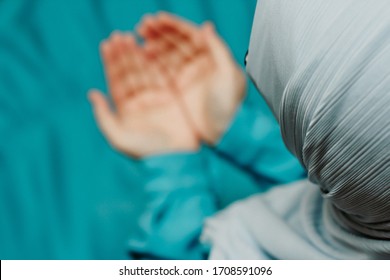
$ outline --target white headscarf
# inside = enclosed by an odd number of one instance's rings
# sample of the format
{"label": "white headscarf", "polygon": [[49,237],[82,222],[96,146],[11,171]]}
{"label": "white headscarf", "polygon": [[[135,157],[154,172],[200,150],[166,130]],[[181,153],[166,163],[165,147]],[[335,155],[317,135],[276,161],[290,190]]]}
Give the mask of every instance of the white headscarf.
{"label": "white headscarf", "polygon": [[[252,79],[271,107],[280,124],[285,144],[308,171],[309,179],[314,185],[307,183],[308,188],[296,187],[307,195],[296,197],[296,211],[300,211],[301,224],[307,223],[301,219],[312,219],[311,224],[316,231],[300,233],[325,255],[317,258],[381,258],[390,256],[390,1],[386,0],[259,0],[250,45],[247,70]],[[302,216],[302,207],[311,207],[314,212]],[[317,188],[322,195],[317,197],[310,188]],[[274,228],[275,234],[282,236],[289,233],[277,232],[279,228]],[[259,224],[264,211],[256,217]],[[287,203],[288,198],[279,198]],[[283,254],[276,257],[283,259]],[[349,252],[340,254],[336,252]]]}

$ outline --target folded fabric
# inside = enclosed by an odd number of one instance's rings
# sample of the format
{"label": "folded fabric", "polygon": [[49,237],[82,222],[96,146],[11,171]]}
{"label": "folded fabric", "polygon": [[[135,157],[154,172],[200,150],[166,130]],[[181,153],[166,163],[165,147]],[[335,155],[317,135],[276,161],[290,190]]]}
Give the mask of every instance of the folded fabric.
{"label": "folded fabric", "polygon": [[[289,1],[273,0],[264,0],[259,2],[252,31],[247,70],[272,109],[280,124],[284,141],[289,149],[307,170],[310,180],[294,187],[296,193],[280,193],[279,197],[270,194],[274,202],[294,206],[290,212],[277,211],[275,216],[273,204],[259,203],[243,205],[240,211],[243,227],[251,227],[250,232],[256,232],[252,241],[260,251],[277,258],[390,258],[390,59],[390,2],[385,0],[370,1],[332,0]],[[210,230],[206,226],[204,240],[215,240],[219,239],[209,234]],[[295,220],[301,228],[290,228],[293,224],[291,218]],[[286,240],[292,241],[287,247]],[[263,201],[269,198],[262,198],[258,201]],[[234,244],[232,240],[226,246]],[[272,234],[276,239],[269,238]]]}

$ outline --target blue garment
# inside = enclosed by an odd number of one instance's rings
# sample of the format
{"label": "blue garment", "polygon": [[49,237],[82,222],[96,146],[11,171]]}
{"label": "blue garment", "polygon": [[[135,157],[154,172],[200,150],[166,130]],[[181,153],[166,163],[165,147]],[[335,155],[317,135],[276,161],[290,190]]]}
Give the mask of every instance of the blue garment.
{"label": "blue garment", "polygon": [[[138,235],[132,236],[129,243],[131,253],[135,258],[170,259],[203,259],[207,254],[207,249],[200,244],[199,238],[205,218],[215,214],[221,207],[218,203],[215,182],[222,179],[213,177],[209,151],[203,148],[199,153],[187,154],[167,155],[149,158],[143,161],[144,171],[149,179],[146,183],[145,190],[148,195],[148,201],[140,222],[141,229]],[[238,110],[231,126],[216,147],[217,152],[225,158],[253,175],[259,192],[263,192],[273,185],[281,184],[300,179],[304,175],[303,170],[292,155],[287,150],[282,142],[279,130],[269,111],[250,106],[243,102]],[[238,181],[234,188],[238,189],[242,186]]]}

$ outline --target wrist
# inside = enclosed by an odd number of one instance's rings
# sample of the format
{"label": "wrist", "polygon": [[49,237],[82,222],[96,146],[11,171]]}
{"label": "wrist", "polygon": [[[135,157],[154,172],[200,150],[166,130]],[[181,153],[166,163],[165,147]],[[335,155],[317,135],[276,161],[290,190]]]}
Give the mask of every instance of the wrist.
{"label": "wrist", "polygon": [[[178,138],[172,140],[172,145],[169,145],[171,146],[165,148],[165,150],[160,152],[160,154],[173,153],[185,153],[189,154],[193,153],[198,152],[201,147],[200,146],[200,142],[195,136],[190,138],[185,139],[184,137],[176,137]],[[146,155],[149,156],[151,155]]]}
{"label": "wrist", "polygon": [[[200,144],[198,140],[196,140],[195,136],[191,137],[187,137],[183,136],[177,136],[176,138],[172,139],[160,137],[154,140],[152,136],[147,139],[136,139],[136,143],[125,143],[121,145],[117,144],[112,144],[113,147],[120,152],[128,156],[141,160],[146,158],[162,156],[170,154],[181,153],[192,153],[197,152],[200,148]],[[143,145],[139,145],[140,142]]]}
{"label": "wrist", "polygon": [[161,186],[165,186],[163,191],[168,192],[174,189],[178,186],[181,188],[189,188],[203,186],[208,186],[206,176],[208,162],[206,154],[202,149],[195,152],[189,152],[166,154],[157,155],[145,157],[139,161],[142,172],[145,174],[145,178],[148,178],[148,182],[145,187],[151,190],[161,190]]}

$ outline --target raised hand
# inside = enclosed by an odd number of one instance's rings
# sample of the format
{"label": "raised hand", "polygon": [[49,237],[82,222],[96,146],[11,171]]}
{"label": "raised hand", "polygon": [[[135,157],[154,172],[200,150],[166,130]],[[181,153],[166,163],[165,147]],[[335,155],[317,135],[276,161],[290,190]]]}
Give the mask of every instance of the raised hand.
{"label": "raised hand", "polygon": [[105,136],[114,147],[124,153],[135,157],[139,157],[170,152],[185,151],[192,151],[198,148],[199,142],[191,127],[188,123],[177,98],[173,95],[174,91],[165,74],[157,64],[152,62],[143,50],[137,45],[134,37],[130,34],[123,34],[115,33],[101,45],[101,52],[109,88],[114,106],[114,111],[110,106],[108,101],[100,91],[92,90],[89,95],[94,109],[96,119]]}
{"label": "raised hand", "polygon": [[178,95],[183,101],[185,109],[188,113],[193,124],[202,139],[211,144],[215,144],[219,139],[230,123],[234,114],[246,91],[246,80],[242,70],[234,60],[227,46],[216,33],[212,24],[207,23],[200,27],[165,13],[161,13],[156,16],[147,16],[139,26],[138,33],[146,40],[145,50],[157,60],[159,64],[168,75],[176,88]]}

